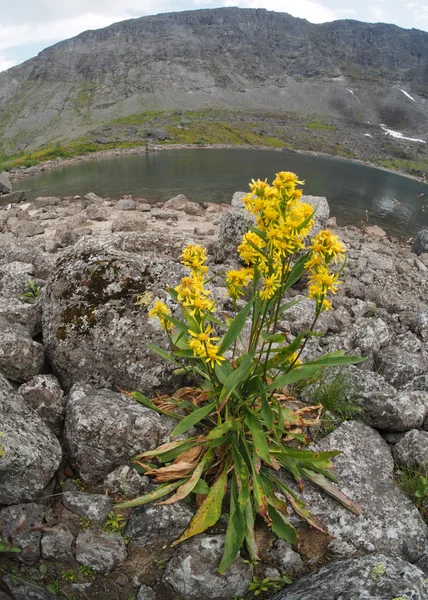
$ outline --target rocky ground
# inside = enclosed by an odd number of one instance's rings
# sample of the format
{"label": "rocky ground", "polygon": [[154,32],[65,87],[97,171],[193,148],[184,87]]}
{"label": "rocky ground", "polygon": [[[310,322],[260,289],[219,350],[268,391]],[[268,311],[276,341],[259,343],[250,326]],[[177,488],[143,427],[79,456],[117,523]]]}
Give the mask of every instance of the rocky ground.
{"label": "rocky ground", "polygon": [[[116,202],[89,194],[83,198],[43,198],[0,206],[0,539],[12,537],[23,553],[0,553],[0,600],[89,600],[193,600],[253,598],[250,581],[268,579],[260,599],[275,595],[285,574],[294,580],[274,597],[278,600],[422,600],[428,597],[428,529],[418,509],[396,482],[398,468],[427,469],[428,407],[428,236],[420,236],[413,250],[393,240],[377,227],[337,229],[325,199],[306,197],[318,208],[317,227],[329,226],[339,233],[348,248],[348,264],[332,311],[324,313],[318,324],[320,334],[306,348],[307,357],[340,348],[368,357],[365,364],[344,370],[347,383],[340,396],[358,408],[353,420],[328,417],[312,442],[321,450],[342,449],[335,462],[341,489],[363,508],[357,517],[308,484],[303,497],[332,536],[310,531],[294,516],[301,540],[300,548],[293,548],[259,525],[260,563],[252,566],[240,556],[224,577],[216,573],[222,550],[225,522],[173,550],[169,545],[186,527],[193,515],[193,504],[139,507],[122,513],[123,520],[110,515],[117,500],[141,495],[153,484],[128,466],[131,457],[168,439],[173,424],[120,392],[136,388],[151,396],[177,387],[167,365],[149,351],[146,343],[166,344],[159,329],[147,317],[148,303],[155,297],[164,298],[166,286],[177,282],[181,274],[179,251],[190,239],[208,247],[213,275],[213,292],[223,313],[230,309],[220,274],[237,262],[235,247],[245,229],[240,193],[235,195],[230,206],[191,203],[181,194],[162,205],[150,206],[142,199],[126,197]],[[302,301],[291,309],[280,326],[292,336],[311,324],[314,310],[302,284],[292,293]],[[301,396],[310,402],[317,397],[317,386],[307,386]]]}

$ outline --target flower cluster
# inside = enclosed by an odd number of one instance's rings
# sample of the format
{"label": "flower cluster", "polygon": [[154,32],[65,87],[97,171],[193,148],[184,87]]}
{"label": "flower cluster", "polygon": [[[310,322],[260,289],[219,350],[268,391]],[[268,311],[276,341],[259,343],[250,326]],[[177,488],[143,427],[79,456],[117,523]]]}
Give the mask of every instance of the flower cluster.
{"label": "flower cluster", "polygon": [[[211,325],[206,323],[208,317],[215,309],[215,302],[210,298],[211,292],[206,286],[205,274],[208,272],[206,250],[199,245],[190,244],[182,251],[181,264],[190,271],[189,275],[182,278],[181,282],[175,289],[177,301],[188,315],[189,323],[187,345],[189,349],[193,351],[194,358],[200,358],[212,367],[224,361],[223,357],[219,355],[219,346],[215,344],[219,339]],[[165,331],[172,330],[171,324],[168,318],[171,314],[163,302],[157,301],[149,313],[149,317],[157,317]]]}
{"label": "flower cluster", "polygon": [[312,243],[310,247],[312,251],[310,259],[306,262],[305,266],[309,272],[309,297],[315,299],[319,308],[325,310],[331,309],[331,302],[326,298],[329,293],[335,294],[340,283],[339,279],[340,271],[335,273],[330,270],[331,262],[336,263],[343,260],[345,252],[345,248],[337,236],[328,230],[322,230],[312,239]]}
{"label": "flower cluster", "polygon": [[304,183],[292,172],[279,172],[271,186],[266,181],[252,180],[250,187],[251,193],[242,199],[248,212],[256,217],[257,231],[250,231],[244,235],[238,250],[241,259],[248,267],[242,271],[232,271],[227,274],[227,284],[230,297],[236,298],[242,294],[242,288],[249,284],[252,278],[262,276],[260,295],[262,300],[269,300],[282,284],[289,270],[291,259],[296,252],[304,247],[303,242],[313,225],[313,207],[301,201],[302,191],[295,186]]}
{"label": "flower cluster", "polygon": [[149,318],[154,318],[159,321],[164,331],[168,332],[173,330],[173,327],[169,319],[171,315],[170,311],[164,302],[157,300],[154,304],[148,314]]}

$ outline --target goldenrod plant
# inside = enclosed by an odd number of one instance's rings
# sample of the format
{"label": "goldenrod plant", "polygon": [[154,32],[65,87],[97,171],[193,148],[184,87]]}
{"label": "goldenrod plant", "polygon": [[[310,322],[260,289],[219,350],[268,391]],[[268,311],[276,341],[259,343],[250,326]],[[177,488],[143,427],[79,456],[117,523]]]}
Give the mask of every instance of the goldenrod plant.
{"label": "goldenrod plant", "polygon": [[[136,506],[166,498],[159,504],[173,504],[193,493],[199,495],[198,509],[189,526],[174,545],[206,530],[219,520],[227,492],[229,496],[229,516],[223,557],[218,570],[222,573],[229,567],[242,547],[246,548],[250,561],[257,561],[258,552],[254,534],[255,517],[260,515],[276,535],[292,544],[298,543],[297,532],[288,520],[290,508],[321,532],[323,528],[298,495],[306,481],[312,481],[356,514],[359,510],[332,482],[336,481],[331,460],[338,452],[315,452],[306,448],[308,428],[319,421],[322,406],[304,406],[290,396],[287,386],[310,379],[325,367],[357,363],[365,359],[335,352],[302,364],[302,353],[320,314],[331,308],[330,296],[336,292],[344,263],[345,247],[329,230],[320,231],[310,242],[306,242],[314,223],[314,209],[301,200],[302,191],[296,187],[303,183],[293,172],[279,172],[271,186],[266,181],[252,180],[249,194],[243,199],[246,210],[256,218],[256,227],[250,226],[238,248],[243,268],[227,272],[226,285],[234,306],[234,314],[227,323],[218,319],[210,288],[206,252],[201,246],[190,244],[182,252],[182,263],[188,272],[179,285],[170,291],[172,311],[162,300],[156,300],[148,316],[158,320],[170,342],[170,353],[151,344],[152,351],[175,365],[177,374],[189,373],[202,383],[198,387],[181,389],[172,395],[150,400],[139,392],[130,393],[137,401],[163,414],[171,415],[179,421],[172,434],[173,440],[134,458],[136,466],[160,484],[155,490],[137,499],[120,504],[122,508]],[[311,328],[292,339],[278,331],[278,323],[294,302],[286,294],[305,275],[308,280],[308,294],[315,304],[315,315]],[[285,471],[296,483],[295,487],[281,474]],[[176,318],[174,304],[181,309],[182,318]]]}

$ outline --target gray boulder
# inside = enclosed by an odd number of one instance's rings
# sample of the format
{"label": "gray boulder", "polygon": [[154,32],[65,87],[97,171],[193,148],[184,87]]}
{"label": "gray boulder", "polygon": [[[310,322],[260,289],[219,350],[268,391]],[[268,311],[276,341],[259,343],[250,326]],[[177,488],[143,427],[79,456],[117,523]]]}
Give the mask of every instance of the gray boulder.
{"label": "gray boulder", "polygon": [[379,371],[389,383],[397,387],[401,387],[414,378],[428,372],[428,360],[422,353],[410,352],[404,349],[399,343],[396,343],[383,349],[378,355],[377,360]]}
{"label": "gray boulder", "polygon": [[103,486],[104,490],[110,495],[114,495],[118,494],[122,497],[127,498],[134,498],[144,494],[147,490],[150,483],[150,479],[144,475],[140,475],[136,470],[127,465],[122,465],[107,475],[104,481]]}
{"label": "gray boulder", "polygon": [[329,546],[330,553],[341,558],[348,558],[367,553],[384,553],[389,556],[397,556],[415,562],[422,553],[428,541],[428,530],[417,509],[407,496],[398,488],[393,479],[394,463],[388,445],[376,431],[357,421],[350,421],[343,424],[336,430],[321,441],[315,448],[320,451],[339,450],[343,453],[334,459],[335,473],[339,482],[339,488],[357,504],[361,506],[362,511],[359,516],[354,515],[311,484],[305,484],[303,497],[307,505],[334,538]]}
{"label": "gray boulder", "polygon": [[255,217],[243,210],[234,209],[225,214],[220,223],[219,228],[218,242],[215,247],[215,258],[216,262],[223,262],[231,258],[238,259],[237,247],[241,243],[243,235],[248,232],[248,224],[255,225]]}
{"label": "gray boulder", "polygon": [[0,504],[14,504],[24,501],[31,501],[38,497],[49,483],[59,466],[62,454],[59,442],[42,420],[28,407],[20,395],[16,393],[7,381],[0,374],[0,430],[3,434],[0,440],[0,447],[2,454],[0,461]]}
{"label": "gray boulder", "polygon": [[77,385],[71,390],[66,409],[65,436],[71,459],[83,481],[93,484],[101,482],[114,468],[129,462],[130,458],[140,452],[154,448],[163,442],[168,433],[168,429],[161,417],[153,411],[144,407],[129,397],[104,389],[95,389],[88,386]]}
{"label": "gray boulder", "polygon": [[92,204],[95,204],[99,206],[104,202],[103,198],[102,198],[94,193],[93,192],[89,192],[89,193],[85,195],[83,200],[84,204],[86,207]]}
{"label": "gray boulder", "polygon": [[237,209],[244,210],[245,206],[243,202],[243,198],[249,194],[245,192],[238,191],[233,194],[231,202],[231,205],[233,209]]}
{"label": "gray boulder", "polygon": [[38,208],[57,206],[61,204],[61,199],[57,197],[38,197],[33,201],[34,205]]}
{"label": "gray boulder", "polygon": [[0,174],[0,195],[3,194],[7,194],[11,192],[12,190],[12,185],[9,179],[9,175],[7,172],[3,172],[1,173]]}
{"label": "gray boulder", "polygon": [[426,342],[428,341],[428,310],[418,313],[415,317],[413,323],[413,328],[423,341]]}
{"label": "gray boulder", "polygon": [[[371,426],[386,432],[406,431],[416,428],[421,428],[428,414],[428,391],[398,390],[387,382],[382,376],[372,371],[360,369],[354,366],[350,366],[342,371],[346,384],[343,394],[343,398],[352,404],[360,407],[361,411],[359,417]],[[303,389],[303,396],[307,401],[311,401],[314,386]],[[336,370],[326,373],[325,381],[330,383],[336,376]]]}
{"label": "gray boulder", "polygon": [[32,377],[40,372],[44,362],[44,352],[43,347],[40,343],[33,341],[27,329],[22,325],[16,323],[12,324],[8,323],[4,318],[0,318],[0,373],[12,381],[21,383],[27,381]]}
{"label": "gray boulder", "polygon": [[424,253],[428,252],[428,229],[424,229],[419,231],[413,243],[412,249],[415,254],[420,255]]}
{"label": "gray boulder", "polygon": [[428,431],[412,430],[405,434],[405,436],[394,446],[394,456],[397,463],[401,466],[411,468],[418,468],[428,472]]}
{"label": "gray boulder", "polygon": [[428,585],[425,574],[415,566],[401,559],[377,554],[330,564],[325,566],[315,573],[311,573],[305,576],[273,597],[273,600],[422,600],[428,597]]}
{"label": "gray boulder", "polygon": [[76,491],[64,491],[62,498],[63,504],[68,510],[84,518],[99,524],[103,524],[106,520],[110,511],[112,510],[114,503],[113,499],[101,494],[93,494]]}
{"label": "gray boulder", "polygon": [[6,206],[10,204],[17,204],[21,202],[26,202],[26,194],[25,190],[17,190],[17,191],[4,194],[0,196],[0,206]]}
{"label": "gray boulder", "polygon": [[252,569],[239,555],[226,573],[220,576],[217,570],[222,556],[224,545],[224,537],[220,535],[211,536],[201,535],[191,540],[188,544],[180,546],[168,563],[164,575],[163,580],[171,585],[177,594],[184,597],[188,600],[229,599],[235,596],[243,596],[246,592],[252,577]]}
{"label": "gray boulder", "polygon": [[76,559],[79,564],[90,567],[99,573],[105,574],[110,572],[127,559],[127,551],[125,541],[120,535],[110,533],[91,531],[85,531],[78,534],[76,541]]}
{"label": "gray boulder", "polygon": [[85,212],[87,219],[93,221],[105,221],[109,219],[109,213],[107,209],[103,208],[96,204],[91,204],[86,208]]}
{"label": "gray boulder", "polygon": [[189,202],[188,198],[183,194],[177,194],[179,195],[173,197],[165,202],[164,207],[165,209],[174,210],[184,210],[185,205]]}
{"label": "gray boulder", "polygon": [[143,214],[139,213],[122,213],[113,221],[112,226],[112,231],[115,232],[127,231],[138,232],[144,232],[147,228],[147,219]]}
{"label": "gray boulder", "polygon": [[34,302],[24,302],[16,298],[14,299],[5,298],[0,296],[0,319],[4,319],[11,324],[19,324],[25,327],[32,338],[40,334],[42,329],[42,306],[40,301],[38,300]]}
{"label": "gray boulder", "polygon": [[65,413],[65,401],[64,394],[55,376],[51,375],[37,375],[19,387],[19,392],[22,396],[29,407],[36,412],[44,422],[48,425],[55,435],[59,435],[62,431]]}
{"label": "gray boulder", "polygon": [[157,596],[153,589],[148,586],[144,585],[140,585],[142,586],[139,588],[136,600],[156,600]]}
{"label": "gray boulder", "polygon": [[155,544],[161,539],[163,543],[168,544],[179,538],[189,524],[193,516],[193,513],[188,506],[183,503],[178,503],[169,505],[153,505],[141,506],[134,509],[128,522],[126,530],[126,535],[130,537],[139,547],[146,547]]}
{"label": "gray boulder", "polygon": [[[157,297],[166,297],[165,287],[178,284],[182,268],[170,259],[149,254],[140,255],[116,250],[111,235],[94,240],[85,238],[61,254],[46,287],[43,315],[43,335],[47,355],[63,386],[68,390],[75,382],[91,382],[123,389],[138,389],[144,393],[151,394],[172,388],[171,366],[148,349],[148,343],[152,342],[166,349],[168,345],[167,339],[158,324],[148,318],[149,304]],[[144,293],[146,299],[144,305],[138,302]]]}
{"label": "gray boulder", "polygon": [[[10,535],[14,539],[14,543],[24,551],[14,555],[21,561],[27,563],[32,564],[40,558],[40,547],[41,533],[40,529],[33,530],[33,528],[38,528],[43,524],[45,509],[43,506],[34,503],[18,504],[13,506],[9,506],[0,510],[0,528],[2,539],[6,541]],[[22,519],[25,519],[23,524],[21,527]]]}
{"label": "gray boulder", "polygon": [[189,202],[184,205],[184,212],[189,215],[195,216],[199,216],[204,214],[204,211],[202,206],[196,202]]}
{"label": "gray boulder", "polygon": [[135,211],[136,209],[136,201],[132,199],[127,199],[121,198],[117,203],[116,207],[118,210],[127,211],[131,211],[129,210]]}
{"label": "gray boulder", "polygon": [[30,280],[34,280],[34,266],[32,262],[16,261],[12,261],[0,267],[0,296],[6,298],[18,300],[22,298],[22,294],[28,290]]}
{"label": "gray boulder", "polygon": [[46,592],[45,592],[43,588],[34,585],[34,582],[28,583],[20,578],[18,579],[12,576],[5,576],[4,581],[13,595],[13,600],[52,600],[52,596]]}
{"label": "gray boulder", "polygon": [[48,529],[43,535],[41,539],[41,554],[43,559],[57,561],[67,561],[73,558],[73,547],[74,537],[69,528],[63,522],[57,525]]}
{"label": "gray boulder", "polygon": [[279,572],[294,576],[301,574],[305,567],[300,554],[294,551],[289,543],[282,539],[277,539],[274,543],[272,548],[269,553],[269,556],[273,564],[278,570]]}
{"label": "gray boulder", "polygon": [[317,234],[318,232],[327,227],[327,222],[330,216],[330,208],[327,200],[325,197],[321,197],[309,195],[305,195],[301,197],[301,201],[305,203],[310,204],[316,211],[314,221],[314,225],[312,230],[309,237],[311,237]]}

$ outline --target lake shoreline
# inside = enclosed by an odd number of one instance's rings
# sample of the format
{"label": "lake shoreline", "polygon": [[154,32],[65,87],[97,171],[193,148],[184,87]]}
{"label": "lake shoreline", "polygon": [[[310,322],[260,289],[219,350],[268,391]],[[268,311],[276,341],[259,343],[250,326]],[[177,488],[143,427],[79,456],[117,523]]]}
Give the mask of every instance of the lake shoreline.
{"label": "lake shoreline", "polygon": [[10,181],[13,183],[39,175],[41,173],[59,168],[71,166],[87,162],[102,160],[121,156],[146,154],[152,152],[156,152],[184,150],[247,150],[283,152],[287,152],[302,155],[313,156],[333,159],[339,161],[357,164],[411,179],[415,181],[423,182],[424,180],[419,177],[377,165],[371,162],[366,160],[337,156],[323,152],[299,150],[259,145],[247,145],[215,144],[203,146],[198,146],[194,144],[170,144],[166,145],[154,144],[153,145],[125,148],[110,149],[89,154],[68,158],[45,161],[37,165],[24,170],[18,169],[14,172],[10,172]]}

